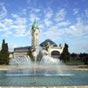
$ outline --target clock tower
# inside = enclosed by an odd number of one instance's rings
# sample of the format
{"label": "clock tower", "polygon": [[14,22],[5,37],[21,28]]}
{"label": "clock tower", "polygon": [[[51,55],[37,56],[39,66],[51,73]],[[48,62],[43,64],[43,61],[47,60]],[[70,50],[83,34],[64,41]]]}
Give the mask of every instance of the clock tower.
{"label": "clock tower", "polygon": [[37,23],[36,20],[35,20],[33,24],[31,29],[32,41],[32,49],[35,50],[38,48],[39,42],[39,35],[40,31]]}

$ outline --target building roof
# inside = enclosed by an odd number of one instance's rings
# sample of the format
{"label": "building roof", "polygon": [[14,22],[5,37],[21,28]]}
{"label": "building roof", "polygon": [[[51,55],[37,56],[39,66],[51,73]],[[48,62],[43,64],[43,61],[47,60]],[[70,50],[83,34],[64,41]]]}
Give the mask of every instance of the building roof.
{"label": "building roof", "polygon": [[47,39],[39,45],[42,47],[46,47],[48,44],[49,42],[50,46],[53,45],[55,47],[57,47],[57,44],[51,40],[49,39]]}
{"label": "building roof", "polygon": [[39,29],[38,24],[36,21],[37,20],[35,20],[32,26],[33,31],[35,29]]}
{"label": "building roof", "polygon": [[31,48],[30,46],[25,46],[27,47],[20,47],[14,48],[14,52],[22,51],[26,51],[26,52],[32,49]]}

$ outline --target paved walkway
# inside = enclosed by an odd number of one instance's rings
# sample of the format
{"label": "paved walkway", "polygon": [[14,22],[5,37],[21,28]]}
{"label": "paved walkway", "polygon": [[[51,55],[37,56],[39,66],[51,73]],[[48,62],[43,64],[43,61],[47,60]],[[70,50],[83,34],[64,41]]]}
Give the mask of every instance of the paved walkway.
{"label": "paved walkway", "polygon": [[27,66],[21,65],[22,66],[17,66],[11,65],[13,66],[9,65],[0,65],[0,70],[8,70],[21,69],[28,69],[32,68],[41,69],[45,69],[52,70],[58,68],[56,69],[69,70],[88,70],[88,68],[79,68],[84,66],[83,65],[81,66],[82,65],[74,66],[76,65],[72,66],[69,65],[65,66],[67,65],[59,66],[47,66],[43,65],[45,66],[41,65],[39,65],[33,66],[35,65],[31,66]]}
{"label": "paved walkway", "polygon": [[57,87],[53,86],[49,87],[43,87],[45,86],[39,87],[40,86],[36,87],[15,87],[9,86],[11,87],[0,87],[1,88],[88,88],[88,86],[55,86]]}

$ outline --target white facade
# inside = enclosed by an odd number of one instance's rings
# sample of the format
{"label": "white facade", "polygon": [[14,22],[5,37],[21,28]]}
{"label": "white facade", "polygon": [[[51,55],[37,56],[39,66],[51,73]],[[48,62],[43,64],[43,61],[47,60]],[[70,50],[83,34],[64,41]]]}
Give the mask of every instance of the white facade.
{"label": "white facade", "polygon": [[39,31],[38,24],[37,25],[36,20],[32,26],[31,32],[32,38],[32,49],[34,49],[34,50],[38,48],[39,44],[39,35],[40,29]]}
{"label": "white facade", "polygon": [[29,46],[25,46],[27,47],[18,47],[14,49],[14,52],[13,57],[22,56],[28,55],[28,51],[32,48]]}
{"label": "white facade", "polygon": [[33,30],[31,30],[32,32],[31,31],[32,35],[32,48],[35,49],[38,47],[39,43],[39,30],[37,29]]}
{"label": "white facade", "polygon": [[[43,50],[43,52],[47,55],[57,57],[59,57],[63,51],[63,47],[61,46],[53,46],[49,44],[49,41],[47,45],[48,47],[48,49],[47,50]],[[53,54],[54,54],[54,55],[53,56]]]}

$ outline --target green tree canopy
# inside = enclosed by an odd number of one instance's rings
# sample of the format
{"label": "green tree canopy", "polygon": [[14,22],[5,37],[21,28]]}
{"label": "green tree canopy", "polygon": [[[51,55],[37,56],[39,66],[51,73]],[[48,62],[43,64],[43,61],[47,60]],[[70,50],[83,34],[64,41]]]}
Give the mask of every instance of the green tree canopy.
{"label": "green tree canopy", "polygon": [[9,55],[8,48],[8,44],[4,42],[6,41],[3,39],[2,44],[2,48],[0,52],[0,64],[8,64],[9,62]]}
{"label": "green tree canopy", "polygon": [[67,62],[70,58],[70,54],[68,50],[68,44],[65,43],[63,51],[60,57],[61,60],[65,62]]}

